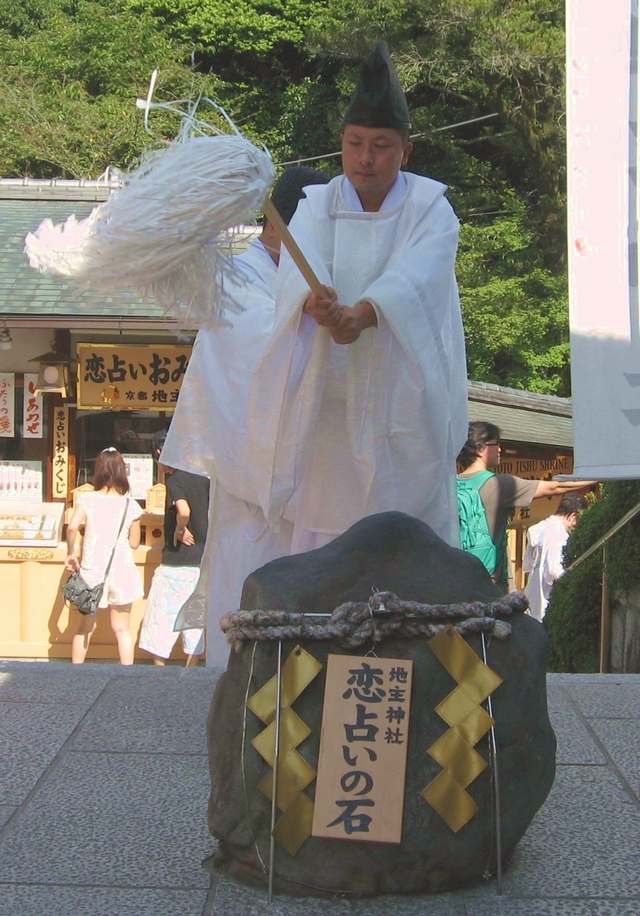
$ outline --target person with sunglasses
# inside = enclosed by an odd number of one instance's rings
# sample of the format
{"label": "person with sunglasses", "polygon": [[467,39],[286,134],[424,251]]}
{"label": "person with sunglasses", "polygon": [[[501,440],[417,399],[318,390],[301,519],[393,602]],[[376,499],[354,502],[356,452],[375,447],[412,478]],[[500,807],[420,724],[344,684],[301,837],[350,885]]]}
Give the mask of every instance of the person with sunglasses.
{"label": "person with sunglasses", "polygon": [[469,424],[467,440],[458,457],[457,497],[461,547],[481,561],[497,585],[506,593],[508,589],[508,569],[506,543],[506,531],[509,518],[515,508],[528,507],[534,499],[560,495],[589,488],[597,482],[588,480],[568,481],[544,480],[528,480],[511,475],[498,473],[501,457],[500,429],[490,422],[474,421]]}

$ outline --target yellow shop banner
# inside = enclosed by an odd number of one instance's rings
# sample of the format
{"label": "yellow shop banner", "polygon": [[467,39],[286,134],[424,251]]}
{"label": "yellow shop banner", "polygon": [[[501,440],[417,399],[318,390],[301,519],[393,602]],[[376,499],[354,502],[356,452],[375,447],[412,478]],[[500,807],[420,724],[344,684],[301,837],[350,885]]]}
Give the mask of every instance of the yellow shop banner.
{"label": "yellow shop banner", "polygon": [[192,349],[191,345],[129,345],[81,343],[77,347],[78,373],[78,409],[145,410],[171,411],[175,408],[182,380],[187,368]]}

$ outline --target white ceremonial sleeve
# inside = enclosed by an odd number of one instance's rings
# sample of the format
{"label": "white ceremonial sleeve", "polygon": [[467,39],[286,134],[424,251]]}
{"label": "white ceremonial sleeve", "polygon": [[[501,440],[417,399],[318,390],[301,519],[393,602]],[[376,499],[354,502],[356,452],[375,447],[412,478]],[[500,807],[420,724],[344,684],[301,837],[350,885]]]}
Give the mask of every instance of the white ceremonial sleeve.
{"label": "white ceremonial sleeve", "polygon": [[[311,290],[283,246],[276,279],[275,318],[270,340],[252,380],[249,402],[247,433],[248,451],[251,458],[247,470],[251,490],[271,526],[276,529],[296,488],[309,446],[324,387],[324,371],[331,342],[328,332],[317,324],[301,310]],[[296,239],[321,283],[332,286],[331,275],[317,253],[318,246],[313,230],[313,219],[304,215],[308,202],[302,199],[290,226]]]}
{"label": "white ceremonial sleeve", "polygon": [[390,256],[381,274],[366,286],[358,298],[371,300],[378,311],[378,330],[364,333],[378,337],[375,353],[366,353],[364,343],[356,342],[353,349],[351,380],[356,390],[352,399],[351,428],[359,423],[359,441],[353,445],[360,463],[373,465],[367,513],[397,508],[424,520],[449,544],[459,545],[455,483],[455,460],[468,435],[467,384],[464,338],[454,268],[458,236],[458,222],[448,202],[441,196],[430,208],[426,217],[413,222],[409,236]]}
{"label": "white ceremonial sleeve", "polygon": [[[452,448],[457,456],[468,436],[467,385],[466,356],[457,285],[454,272],[459,232],[459,223],[448,201],[443,197],[434,203],[429,212],[429,219],[421,232],[412,240],[409,248],[400,250],[391,257],[383,273],[364,290],[361,299],[370,299],[388,324],[395,338],[400,342],[408,357],[421,366],[428,388],[433,381],[447,387],[440,394],[447,404],[447,423]],[[438,370],[434,376],[434,359]]]}
{"label": "white ceremonial sleeve", "polygon": [[260,361],[270,338],[274,314],[273,286],[275,281],[275,265],[266,262],[259,248],[252,246],[245,253],[237,258],[245,275],[244,283],[231,279],[227,280],[228,295],[234,298],[241,310],[232,320],[231,324],[212,329],[203,329],[198,334],[162,454],[162,461],[170,466],[213,477],[230,494],[253,504],[258,504],[258,497],[251,485],[252,476],[248,471],[254,459],[247,438],[247,418],[249,393],[253,372]]}

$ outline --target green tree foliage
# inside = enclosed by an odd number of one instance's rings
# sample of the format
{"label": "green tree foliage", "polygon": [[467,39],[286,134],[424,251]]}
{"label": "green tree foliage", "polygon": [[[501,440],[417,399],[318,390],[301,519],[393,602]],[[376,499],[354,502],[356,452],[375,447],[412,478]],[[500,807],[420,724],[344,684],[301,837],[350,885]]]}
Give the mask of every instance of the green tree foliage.
{"label": "green tree foliage", "polygon": [[[568,331],[564,255],[563,4],[557,0],[286,0],[0,0],[0,175],[96,177],[109,165],[128,168],[151,142],[134,99],[145,95],[151,70],[159,68],[158,99],[193,98],[202,93],[218,99],[250,138],[267,145],[277,163],[336,151],[341,117],[355,82],[360,58],[377,38],[386,37],[407,90],[417,135],[410,168],[447,183],[451,200],[462,221],[459,274],[471,378],[556,394],[568,394]],[[178,127],[175,117],[153,113],[154,137],[172,136]],[[339,171],[339,158],[327,158],[319,164],[331,176]],[[486,120],[448,129],[440,128],[485,116]]]}
{"label": "green tree foliage", "polygon": [[543,264],[534,233],[527,226],[527,211],[520,201],[513,199],[511,213],[494,218],[489,224],[477,225],[468,220],[462,227],[457,271],[462,294],[463,315],[468,351],[469,374],[471,378],[549,394],[559,394],[568,389],[569,346],[567,339],[568,306],[564,276],[556,274]]}
{"label": "green tree foliage", "polygon": [[[145,96],[151,71],[156,65],[162,69],[162,91],[167,97],[194,96],[202,90],[217,94],[218,80],[195,74],[185,62],[189,54],[157,30],[154,20],[148,14],[129,12],[119,0],[59,3],[40,0],[10,6],[7,0],[0,0],[6,7],[5,29],[0,29],[0,99],[0,174],[42,177],[97,177],[108,165],[127,167],[150,142],[134,99]],[[175,121],[158,119],[157,130],[175,132]]]}
{"label": "green tree foliage", "polygon": [[[598,670],[602,569],[602,551],[598,550],[574,570],[566,573],[555,584],[544,622],[552,643],[551,669],[563,672],[589,672]],[[614,525],[627,511],[640,502],[640,482],[611,482],[603,485],[602,498],[593,503],[583,515],[565,547],[565,565],[569,566]],[[608,541],[607,562],[610,594],[622,592],[629,587],[630,573],[640,567],[640,518],[636,517]]]}

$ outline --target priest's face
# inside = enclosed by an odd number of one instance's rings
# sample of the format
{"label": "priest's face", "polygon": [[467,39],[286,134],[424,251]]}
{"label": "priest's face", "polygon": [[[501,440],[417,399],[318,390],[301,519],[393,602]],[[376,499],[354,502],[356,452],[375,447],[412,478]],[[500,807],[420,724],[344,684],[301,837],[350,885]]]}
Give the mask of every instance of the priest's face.
{"label": "priest's face", "polygon": [[378,210],[395,181],[401,167],[406,165],[413,146],[400,131],[390,128],[372,128],[349,124],[344,127],[342,135],[342,160],[344,173],[356,189],[365,210]]}

